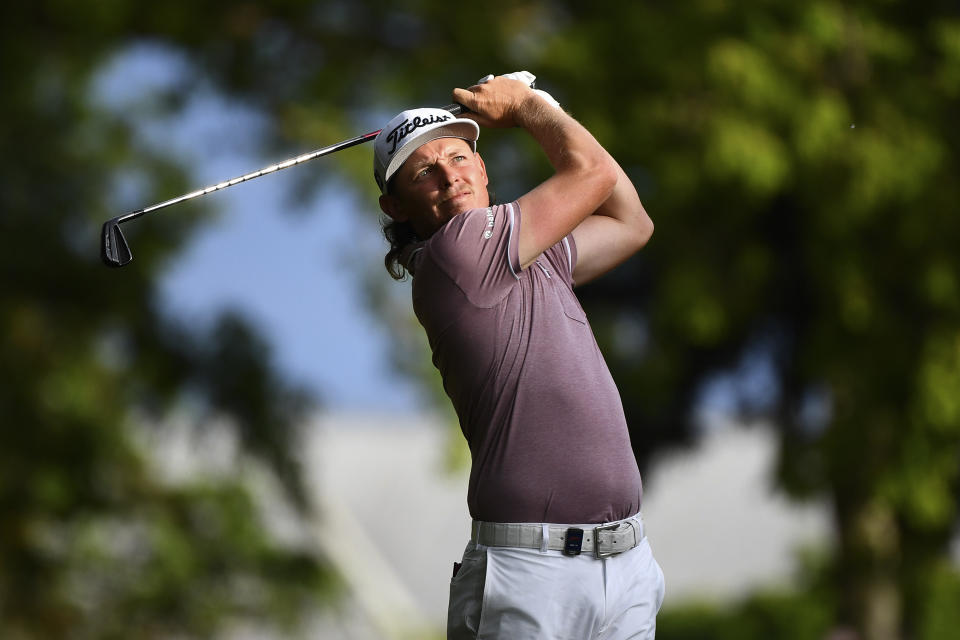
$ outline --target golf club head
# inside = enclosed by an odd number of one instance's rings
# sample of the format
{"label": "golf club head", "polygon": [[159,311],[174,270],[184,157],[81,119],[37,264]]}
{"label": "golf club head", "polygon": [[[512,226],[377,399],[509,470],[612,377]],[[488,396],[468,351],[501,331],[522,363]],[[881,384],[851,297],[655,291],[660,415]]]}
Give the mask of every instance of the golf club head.
{"label": "golf club head", "polygon": [[101,256],[105,264],[112,267],[120,267],[129,263],[133,257],[126,240],[118,223],[114,220],[109,220],[103,224],[102,233]]}

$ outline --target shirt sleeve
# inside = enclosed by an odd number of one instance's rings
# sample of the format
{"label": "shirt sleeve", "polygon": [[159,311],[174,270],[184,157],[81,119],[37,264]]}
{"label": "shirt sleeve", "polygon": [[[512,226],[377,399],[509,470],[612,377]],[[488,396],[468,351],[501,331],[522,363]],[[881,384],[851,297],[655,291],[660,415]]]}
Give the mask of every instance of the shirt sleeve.
{"label": "shirt sleeve", "polygon": [[427,243],[430,258],[463,293],[472,304],[481,307],[490,307],[500,301],[519,280],[520,267],[517,240],[520,221],[520,211],[516,203],[471,210],[455,217],[434,234]]}

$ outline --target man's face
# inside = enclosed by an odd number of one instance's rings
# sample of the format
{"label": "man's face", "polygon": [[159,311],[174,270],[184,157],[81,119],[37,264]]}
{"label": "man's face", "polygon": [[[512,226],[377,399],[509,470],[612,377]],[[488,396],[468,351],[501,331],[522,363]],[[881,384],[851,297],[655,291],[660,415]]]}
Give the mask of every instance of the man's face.
{"label": "man's face", "polygon": [[380,204],[383,211],[392,218],[399,221],[409,221],[419,237],[425,239],[455,216],[474,208],[483,208],[489,206],[487,187],[488,180],[484,164],[479,154],[474,153],[470,144],[460,138],[441,138],[425,144],[418,148],[392,177],[390,193],[380,197]]}

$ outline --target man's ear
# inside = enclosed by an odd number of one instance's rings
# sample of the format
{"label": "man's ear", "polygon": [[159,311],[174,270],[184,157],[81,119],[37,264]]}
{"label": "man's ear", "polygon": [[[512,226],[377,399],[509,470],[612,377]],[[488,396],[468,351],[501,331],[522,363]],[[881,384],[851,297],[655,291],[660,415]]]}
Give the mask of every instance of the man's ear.
{"label": "man's ear", "polygon": [[491,196],[490,197],[489,189],[486,189],[489,185],[489,179],[486,171],[485,164],[479,152],[475,152],[475,156],[481,169],[481,173],[483,178],[483,183],[485,188],[486,194],[486,206],[493,204],[490,200]]}
{"label": "man's ear", "polygon": [[379,204],[382,211],[392,219],[398,222],[405,222],[408,220],[408,216],[404,213],[397,198],[390,194],[382,194],[379,199]]}
{"label": "man's ear", "polygon": [[485,167],[485,164],[479,152],[475,152],[475,155],[479,163],[482,173],[484,181],[485,186],[489,184],[489,181]]}

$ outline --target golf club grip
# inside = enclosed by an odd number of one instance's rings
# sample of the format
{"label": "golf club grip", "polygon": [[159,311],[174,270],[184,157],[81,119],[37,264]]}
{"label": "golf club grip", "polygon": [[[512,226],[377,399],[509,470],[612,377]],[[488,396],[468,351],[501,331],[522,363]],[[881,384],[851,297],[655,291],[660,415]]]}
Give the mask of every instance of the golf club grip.
{"label": "golf club grip", "polygon": [[449,111],[452,115],[457,116],[465,113],[469,113],[470,111],[468,108],[461,104],[457,103],[455,103],[442,107],[443,110]]}

